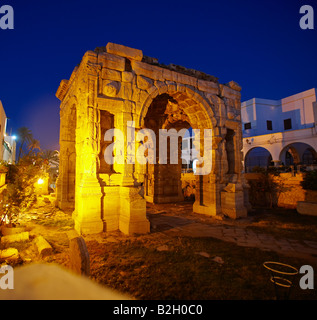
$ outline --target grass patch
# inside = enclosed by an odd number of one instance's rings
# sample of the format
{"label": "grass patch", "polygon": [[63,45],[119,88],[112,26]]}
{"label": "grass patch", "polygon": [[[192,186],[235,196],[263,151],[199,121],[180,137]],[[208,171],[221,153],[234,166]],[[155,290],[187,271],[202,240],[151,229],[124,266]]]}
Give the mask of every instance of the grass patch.
{"label": "grass patch", "polygon": [[[162,244],[150,238],[140,238],[113,243],[100,244],[96,241],[88,241],[87,245],[91,260],[91,277],[103,284],[139,299],[146,299],[155,300],[160,299],[175,300],[182,299],[186,300],[239,299],[276,299],[273,285],[269,280],[270,276],[268,272],[263,266],[263,262],[271,260],[288,263],[298,268],[306,262],[293,258],[284,258],[273,252],[265,252],[255,248],[247,248],[210,238],[182,238],[171,238],[166,244],[170,250],[161,252],[155,249]],[[304,291],[299,288],[297,280],[291,296],[294,299],[316,299],[316,294],[308,290]],[[222,265],[212,259],[218,255],[225,261]],[[196,253],[202,251],[207,253],[211,256],[207,258]]]}

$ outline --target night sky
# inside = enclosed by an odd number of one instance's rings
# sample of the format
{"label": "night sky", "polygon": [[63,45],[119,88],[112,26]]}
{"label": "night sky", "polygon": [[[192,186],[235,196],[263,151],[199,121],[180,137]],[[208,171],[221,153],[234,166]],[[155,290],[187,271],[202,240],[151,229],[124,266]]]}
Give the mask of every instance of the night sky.
{"label": "night sky", "polygon": [[[302,1],[287,0],[217,1],[213,0],[167,1],[154,0],[140,1],[92,0],[88,1],[74,0],[42,0],[38,1],[12,0],[2,0],[0,5],[11,5],[14,10],[14,30],[0,30],[0,97],[9,120],[7,132],[14,134],[19,127],[25,126],[31,129],[35,138],[39,140],[43,149],[59,149],[59,102],[55,94],[61,80],[69,78],[73,69],[80,61],[85,52],[112,42],[143,50],[144,55],[158,58],[161,63],[167,64],[172,63],[199,70],[218,77],[221,84],[234,80],[242,86],[242,101],[255,97],[273,99],[279,99],[317,86],[317,1],[306,0]],[[300,15],[299,10],[303,4],[313,5],[315,13],[315,30],[302,30],[299,26]]]}

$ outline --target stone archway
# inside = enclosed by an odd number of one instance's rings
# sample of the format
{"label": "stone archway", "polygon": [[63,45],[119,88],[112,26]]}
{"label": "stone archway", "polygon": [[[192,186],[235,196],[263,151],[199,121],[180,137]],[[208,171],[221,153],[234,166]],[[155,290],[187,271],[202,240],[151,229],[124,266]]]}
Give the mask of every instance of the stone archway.
{"label": "stone archway", "polygon": [[309,164],[314,163],[317,159],[317,154],[313,147],[310,145],[304,142],[292,142],[284,147],[281,151],[279,157],[281,162],[285,164],[287,166],[292,165],[305,164]]}
{"label": "stone archway", "polygon": [[[187,130],[191,126],[194,130],[199,129],[201,133],[201,140],[199,148],[203,156],[204,148],[203,134],[205,129],[211,129],[214,137],[214,133],[217,123],[213,111],[209,103],[198,93],[191,88],[183,85],[172,87],[162,85],[159,89],[153,88],[152,94],[145,102],[139,117],[138,122],[141,128],[146,127],[154,130],[158,139],[158,129],[174,129],[178,132]],[[158,164],[154,165],[147,165],[144,182],[145,186],[145,192],[147,200],[153,202],[175,202],[183,200],[183,195],[181,187],[181,164],[180,139],[179,141],[178,154],[179,160],[179,164],[172,164],[168,163],[163,165]],[[194,207],[195,212],[204,213],[210,215],[214,215],[221,210],[217,204],[220,203],[220,193],[216,194],[216,188],[217,174],[213,170],[205,177],[196,175],[196,194]],[[212,154],[212,160],[217,163],[217,144],[215,144]],[[151,195],[147,194],[149,187],[152,188]],[[151,122],[155,124],[155,128],[151,126]],[[167,150],[169,153],[169,145],[167,145]]]}
{"label": "stone archway", "polygon": [[269,150],[263,147],[255,147],[248,150],[248,151],[245,156],[245,172],[252,172],[253,167],[257,167],[268,168],[271,164],[272,160],[272,156]]}
{"label": "stone archway", "polygon": [[[75,228],[81,233],[93,233],[118,229],[127,234],[149,232],[150,226],[146,216],[146,200],[141,191],[143,181],[150,183],[149,179],[144,180],[145,166],[131,160],[131,155],[142,141],[129,140],[132,131],[139,132],[147,126],[157,130],[162,128],[169,129],[183,126],[201,130],[211,130],[211,135],[195,142],[200,149],[203,157],[205,142],[211,144],[210,156],[205,158],[202,167],[212,164],[210,171],[201,171],[202,175],[197,175],[197,195],[194,207],[195,212],[211,215],[225,214],[233,218],[245,216],[247,207],[246,186],[242,170],[242,143],[240,89],[238,84],[232,81],[227,84],[220,84],[216,78],[202,72],[174,65],[160,65],[156,59],[144,56],[142,51],[109,42],[106,47],[86,52],[79,66],[75,68],[69,80],[62,80],[56,95],[61,101],[61,110],[66,113],[72,108],[71,99],[76,98],[76,112],[77,122],[73,144],[76,148],[75,208],[74,212]],[[104,141],[104,134],[111,126],[120,131],[124,140],[124,148],[114,153],[121,153],[123,162],[109,166],[103,163],[102,155],[113,140]],[[61,150],[65,150],[68,142],[63,138],[63,132],[68,130],[69,122],[61,120]],[[154,179],[168,176],[169,168],[162,165],[151,168],[155,171],[162,169],[160,174],[154,175]],[[164,197],[168,196],[168,191],[159,192],[163,184],[157,183],[154,198],[164,201]],[[176,171],[172,189],[174,197],[179,198]],[[60,185],[58,193],[61,197],[66,197],[67,190]],[[60,172],[65,172],[64,161]],[[61,174],[62,181],[65,175]]]}

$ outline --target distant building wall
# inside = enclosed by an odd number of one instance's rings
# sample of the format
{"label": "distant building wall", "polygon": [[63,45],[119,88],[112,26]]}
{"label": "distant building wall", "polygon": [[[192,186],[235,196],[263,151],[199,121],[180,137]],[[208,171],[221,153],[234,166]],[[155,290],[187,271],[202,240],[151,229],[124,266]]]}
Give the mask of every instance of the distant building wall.
{"label": "distant building wall", "polygon": [[16,141],[14,136],[5,136],[4,139],[3,158],[3,160],[9,163],[15,163],[16,155]]}
{"label": "distant building wall", "polygon": [[0,160],[3,160],[4,146],[4,138],[6,127],[6,116],[1,100],[0,102]]}
{"label": "distant building wall", "polygon": [[317,162],[317,133],[316,129],[317,117],[316,89],[314,88],[279,100],[273,100],[253,98],[242,103],[241,116],[242,114],[243,138],[243,148],[245,167],[252,167],[254,162],[251,158],[251,151],[259,147],[263,148],[262,153],[258,150],[254,153],[258,157],[266,158],[261,162],[268,165],[291,164],[297,164]]}

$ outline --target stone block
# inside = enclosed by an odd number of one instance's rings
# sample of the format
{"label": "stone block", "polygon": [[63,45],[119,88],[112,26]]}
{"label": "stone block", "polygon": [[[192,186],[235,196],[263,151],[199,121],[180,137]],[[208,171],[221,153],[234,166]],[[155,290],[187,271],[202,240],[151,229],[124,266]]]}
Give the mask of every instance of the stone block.
{"label": "stone block", "polygon": [[53,253],[53,249],[51,246],[43,236],[39,236],[35,238],[35,242],[38,252],[41,257],[45,257],[52,254]]}
{"label": "stone block", "polygon": [[221,205],[222,213],[233,219],[235,219],[243,217],[247,217],[247,210],[244,206],[244,196],[242,191],[234,192],[230,192],[222,191],[221,194]]}
{"label": "stone block", "polygon": [[23,227],[8,227],[4,225],[0,227],[0,231],[2,236],[4,236],[20,233],[25,231],[25,228]]}
{"label": "stone block", "polygon": [[234,100],[237,99],[240,101],[241,96],[240,92],[235,90],[228,86],[220,84],[219,86],[220,88],[220,95],[224,97],[234,99]]}
{"label": "stone block", "polygon": [[297,204],[297,212],[300,214],[304,215],[308,215],[317,216],[317,203],[304,201],[298,201]]}
{"label": "stone block", "polygon": [[101,77],[104,79],[109,80],[121,81],[121,72],[119,71],[106,68],[103,68],[101,73]]}
{"label": "stone block", "polygon": [[218,94],[219,92],[219,87],[217,83],[209,81],[205,81],[205,80],[198,79],[197,85],[199,90],[214,94]]}
{"label": "stone block", "polygon": [[128,235],[137,234],[142,234],[150,232],[150,223],[146,217],[146,200],[139,195],[139,189],[134,187],[120,187],[120,208],[119,227],[120,231]]}
{"label": "stone block", "polygon": [[234,81],[230,81],[228,84],[231,89],[232,87],[232,89],[237,91],[240,92],[242,88],[241,87],[238,83]]}
{"label": "stone block", "polygon": [[134,78],[134,74],[131,72],[125,71],[123,72],[122,73],[122,81],[125,82],[132,82],[133,78]]}
{"label": "stone block", "polygon": [[142,50],[132,48],[118,44],[112,43],[109,42],[106,47],[107,52],[113,54],[124,57],[134,60],[141,61],[143,57],[143,53]]}
{"label": "stone block", "polygon": [[70,238],[69,246],[70,264],[70,268],[76,273],[83,275],[89,276],[90,274],[90,259],[86,244],[83,238],[84,237],[78,236],[80,237],[75,237],[71,239]]}
{"label": "stone block", "polygon": [[177,72],[164,68],[162,70],[163,75],[162,73],[162,75],[164,79],[170,81],[177,82],[178,74]]}
{"label": "stone block", "polygon": [[108,53],[100,53],[98,56],[98,61],[102,64],[104,68],[115,69],[113,70],[124,71],[125,69],[125,58],[115,55]]}
{"label": "stone block", "polygon": [[108,186],[104,187],[104,189],[105,194],[103,198],[103,213],[104,229],[106,232],[118,230],[119,229],[119,225],[120,203],[120,187],[118,186]]}
{"label": "stone block", "polygon": [[8,243],[17,242],[28,241],[29,239],[29,232],[23,232],[15,234],[14,234],[3,236],[1,239],[1,243]]}
{"label": "stone block", "polygon": [[103,231],[103,223],[101,217],[101,207],[100,207],[102,195],[100,185],[98,181],[95,177],[87,177],[82,180],[76,191],[78,196],[78,199],[76,209],[73,214],[73,217],[75,225],[75,230],[80,234],[85,234],[98,233]]}
{"label": "stone block", "polygon": [[17,260],[19,257],[19,253],[17,249],[15,248],[6,248],[8,249],[0,250],[0,259],[11,260]]}
{"label": "stone block", "polygon": [[141,75],[138,75],[137,78],[137,87],[143,90],[145,90],[152,86],[153,85],[153,81],[150,79]]}
{"label": "stone block", "polygon": [[162,75],[162,68],[144,63],[145,62],[135,61],[131,61],[131,64],[132,68],[137,75],[141,75],[145,76],[154,80],[159,80],[163,81],[164,79]]}
{"label": "stone block", "polygon": [[183,74],[180,74],[179,72],[177,79],[178,82],[184,84],[189,85],[195,87],[197,87],[197,81],[198,79],[194,77]]}

